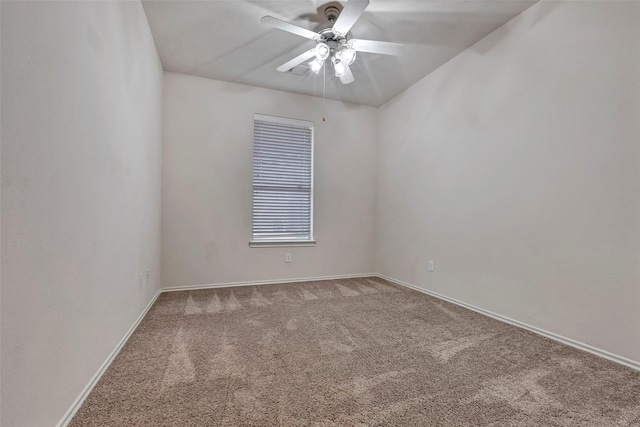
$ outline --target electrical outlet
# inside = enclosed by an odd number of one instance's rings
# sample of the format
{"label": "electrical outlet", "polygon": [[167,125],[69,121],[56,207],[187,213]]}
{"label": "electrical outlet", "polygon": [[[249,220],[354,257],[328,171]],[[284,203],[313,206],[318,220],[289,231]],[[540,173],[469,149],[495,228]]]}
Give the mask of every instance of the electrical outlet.
{"label": "electrical outlet", "polygon": [[147,268],[146,273],[146,283],[149,283],[150,276],[150,272]]}
{"label": "electrical outlet", "polygon": [[434,270],[434,262],[433,260],[429,260],[428,263],[428,270],[431,272],[435,271]]}
{"label": "electrical outlet", "polygon": [[285,256],[285,262],[287,263],[291,263],[292,261],[292,254],[290,253],[286,253]]}

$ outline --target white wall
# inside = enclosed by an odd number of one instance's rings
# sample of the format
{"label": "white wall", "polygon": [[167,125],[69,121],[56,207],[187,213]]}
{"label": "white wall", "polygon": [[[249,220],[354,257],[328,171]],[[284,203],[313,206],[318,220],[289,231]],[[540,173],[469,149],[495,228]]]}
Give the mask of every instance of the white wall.
{"label": "white wall", "polygon": [[[381,108],[378,166],[377,271],[384,274],[640,362],[640,81],[640,2],[541,2],[525,12]],[[427,260],[435,260],[435,273],[427,272]]]}
{"label": "white wall", "polygon": [[[165,72],[164,89],[163,182],[162,199],[162,277],[164,286],[179,286],[244,281],[296,278],[373,272],[374,266],[374,241],[376,109],[326,100],[325,110],[322,99]],[[250,248],[251,229],[253,113],[260,113],[315,121],[314,226],[315,247],[264,248]],[[285,264],[284,255],[287,251],[293,253],[293,263]],[[322,123],[323,113],[328,122]]]}
{"label": "white wall", "polygon": [[[2,426],[55,426],[159,288],[162,70],[142,7],[136,2],[1,2],[2,53],[1,86],[2,132],[1,162],[2,180],[2,303],[1,312]],[[150,281],[138,289],[138,273],[150,268]]]}

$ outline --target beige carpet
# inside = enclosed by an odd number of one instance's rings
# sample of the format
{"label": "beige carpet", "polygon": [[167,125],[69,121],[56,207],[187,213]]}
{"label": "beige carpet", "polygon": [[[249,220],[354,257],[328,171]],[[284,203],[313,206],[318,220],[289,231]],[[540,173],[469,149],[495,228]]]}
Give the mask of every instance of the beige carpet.
{"label": "beige carpet", "polygon": [[376,278],[354,279],[163,293],[72,420],[71,426],[352,426],[356,425],[433,426],[640,426],[640,373],[456,306]]}

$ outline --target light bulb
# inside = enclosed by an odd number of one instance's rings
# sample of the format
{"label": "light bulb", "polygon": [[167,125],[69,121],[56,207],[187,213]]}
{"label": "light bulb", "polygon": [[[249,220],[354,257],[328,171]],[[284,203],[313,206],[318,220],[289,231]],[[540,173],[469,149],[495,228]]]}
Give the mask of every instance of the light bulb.
{"label": "light bulb", "polygon": [[317,58],[308,63],[310,69],[316,74],[319,74],[320,71],[324,63],[325,62]]}
{"label": "light bulb", "polygon": [[328,57],[330,53],[330,49],[328,45],[322,42],[317,44],[315,51],[316,58],[322,61],[323,61],[328,58]]}
{"label": "light bulb", "polygon": [[356,52],[353,48],[345,46],[344,48],[339,51],[336,55],[340,60],[348,65],[352,65],[355,60],[356,56]]}
{"label": "light bulb", "polygon": [[333,55],[332,60],[336,77],[340,77],[344,75],[347,71],[348,67],[348,65],[347,65],[339,59],[334,56]]}

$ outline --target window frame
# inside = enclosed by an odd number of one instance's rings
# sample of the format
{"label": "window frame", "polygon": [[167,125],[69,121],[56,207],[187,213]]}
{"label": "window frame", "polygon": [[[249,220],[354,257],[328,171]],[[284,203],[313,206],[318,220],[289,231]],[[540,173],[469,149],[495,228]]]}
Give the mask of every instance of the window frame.
{"label": "window frame", "polygon": [[[251,239],[249,242],[249,247],[273,247],[296,246],[315,246],[316,242],[314,238],[314,177],[315,123],[311,121],[284,117],[255,113],[253,120],[252,158],[251,169],[252,173],[251,188]],[[310,187],[309,191],[310,197],[309,207],[310,211],[309,216],[309,235],[305,237],[292,238],[288,236],[279,238],[275,237],[258,238],[253,234],[254,228],[254,183],[255,151],[255,124],[256,120],[286,125],[290,125],[304,127],[308,127],[311,132],[311,146],[310,150],[311,154],[310,171]]]}

